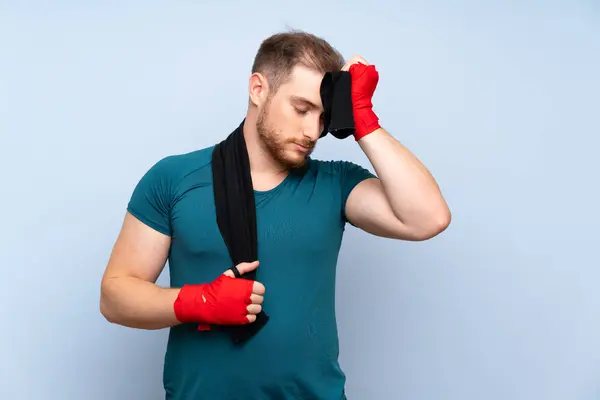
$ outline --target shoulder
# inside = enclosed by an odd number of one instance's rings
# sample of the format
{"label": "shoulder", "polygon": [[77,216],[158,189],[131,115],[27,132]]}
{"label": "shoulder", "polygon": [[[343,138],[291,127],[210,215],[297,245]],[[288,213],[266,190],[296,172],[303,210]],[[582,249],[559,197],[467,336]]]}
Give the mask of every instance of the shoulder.
{"label": "shoulder", "polygon": [[146,172],[144,178],[158,179],[164,181],[170,181],[176,184],[187,176],[210,168],[212,157],[212,152],[214,145],[197,150],[185,153],[168,155],[155,162]]}
{"label": "shoulder", "polygon": [[127,210],[133,215],[146,224],[167,235],[171,235],[171,225],[170,218],[173,207],[179,197],[193,184],[197,185],[209,180],[211,174],[212,146],[183,154],[168,155],[154,163],[143,175],[136,184],[128,204]]}
{"label": "shoulder", "polygon": [[320,173],[336,176],[343,178],[348,175],[354,174],[365,175],[371,177],[376,176],[366,168],[357,163],[346,160],[326,160],[314,159],[310,158],[309,168],[314,171]]}
{"label": "shoulder", "polygon": [[357,163],[345,160],[332,160],[328,161],[311,159],[310,164],[310,168],[316,176],[329,176],[326,180],[339,189],[344,203],[357,185],[366,180],[372,178],[378,178],[375,174]]}
{"label": "shoulder", "polygon": [[156,197],[159,196],[167,202],[173,201],[188,182],[201,182],[208,181],[211,177],[212,171],[211,167],[212,155],[212,150],[214,146],[204,148],[187,153],[167,155],[157,161],[146,170],[138,181],[134,190],[134,197],[141,197],[141,195]]}
{"label": "shoulder", "polygon": [[155,163],[154,168],[157,168],[164,172],[179,173],[184,173],[209,166],[212,160],[212,152],[215,146],[211,146],[189,152],[180,154],[167,155]]}

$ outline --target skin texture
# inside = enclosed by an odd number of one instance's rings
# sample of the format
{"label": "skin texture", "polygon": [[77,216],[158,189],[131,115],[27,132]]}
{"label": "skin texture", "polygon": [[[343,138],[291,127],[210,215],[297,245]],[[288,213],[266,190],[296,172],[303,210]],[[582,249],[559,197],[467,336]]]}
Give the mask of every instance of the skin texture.
{"label": "skin texture", "polygon": [[[367,179],[356,186],[349,196],[346,206],[346,216],[354,225],[368,233],[383,237],[414,241],[427,240],[444,231],[450,222],[450,212],[434,178],[422,163],[405,147],[384,129],[380,128],[357,141],[374,168],[378,178]],[[256,190],[268,190],[278,185],[286,176],[290,169],[303,165],[314,150],[321,132],[323,108],[319,90],[324,73],[298,65],[275,93],[270,91],[267,79],[260,72],[250,75],[248,89],[249,101],[244,130],[249,155],[253,185]],[[155,284],[166,263],[171,238],[148,227],[127,212],[104,274],[101,285],[100,311],[109,322],[140,329],[160,329],[178,324],[172,307],[180,289],[162,288]],[[253,322],[261,308],[266,289],[261,283],[255,282],[252,298],[253,303],[248,308],[248,321]],[[353,56],[342,69],[347,70],[354,63],[368,64],[361,56]],[[243,273],[257,267],[258,263],[242,263],[237,268]],[[223,272],[233,276],[230,270]]]}
{"label": "skin texture", "polygon": [[[160,329],[176,325],[180,323],[175,316],[173,305],[179,293],[180,288],[162,288],[155,284],[166,263],[171,238],[154,230],[127,213],[124,219],[121,231],[116,241],[101,283],[100,311],[109,322],[129,327],[141,329]],[[254,282],[251,298],[252,304],[248,305],[248,322],[254,322],[264,300],[265,288],[260,282]],[[240,275],[258,268],[259,262],[237,264]],[[233,272],[229,269],[223,273],[234,278]]]}

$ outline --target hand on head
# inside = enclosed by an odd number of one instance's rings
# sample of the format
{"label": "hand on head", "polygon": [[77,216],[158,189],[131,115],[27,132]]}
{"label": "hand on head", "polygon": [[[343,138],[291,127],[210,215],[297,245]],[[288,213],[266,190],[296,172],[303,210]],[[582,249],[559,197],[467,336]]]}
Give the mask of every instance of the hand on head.
{"label": "hand on head", "polygon": [[370,65],[365,59],[355,54],[343,67],[341,71],[349,71],[351,76],[352,88],[352,100],[355,125],[355,140],[359,140],[381,127],[379,123],[378,117],[373,110],[372,98],[379,80],[379,75],[374,65]]}

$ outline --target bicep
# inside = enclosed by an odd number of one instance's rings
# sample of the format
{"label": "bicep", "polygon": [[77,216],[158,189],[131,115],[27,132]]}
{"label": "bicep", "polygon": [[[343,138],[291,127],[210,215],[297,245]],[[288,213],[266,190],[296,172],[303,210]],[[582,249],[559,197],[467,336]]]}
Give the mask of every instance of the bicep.
{"label": "bicep", "polygon": [[377,236],[396,239],[413,240],[417,239],[411,234],[411,230],[406,227],[395,215],[385,195],[381,182],[378,178],[368,178],[357,184],[350,193],[346,202],[345,211],[347,220],[353,225],[369,233]]}
{"label": "bicep", "polygon": [[171,241],[169,236],[154,229],[142,222],[127,211],[123,224],[110,256],[103,279],[125,276],[133,277],[154,283],[163,270],[167,260]]}

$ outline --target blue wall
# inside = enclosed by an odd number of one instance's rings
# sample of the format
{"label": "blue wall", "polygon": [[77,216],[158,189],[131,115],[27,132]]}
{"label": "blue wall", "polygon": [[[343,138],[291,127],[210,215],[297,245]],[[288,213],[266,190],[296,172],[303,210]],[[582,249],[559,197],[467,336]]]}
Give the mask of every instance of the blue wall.
{"label": "blue wall", "polygon": [[[340,258],[337,299],[342,365],[347,374],[350,399],[471,400],[590,400],[600,398],[600,272],[599,249],[600,163],[600,6],[592,1],[512,2],[410,2],[374,1],[339,4],[318,1],[284,4],[276,2],[142,2],[8,1],[0,3],[0,163],[2,200],[0,322],[0,399],[81,400],[163,398],[161,377],[166,331],[146,332],[109,325],[99,313],[99,283],[131,192],[139,177],[159,158],[213,144],[232,130],[245,112],[247,81],[253,56],[262,38],[291,25],[326,37],[348,57],[357,52],[379,68],[381,79],[373,102],[384,126],[423,160],[436,176],[453,212],[453,223],[445,233],[426,243],[405,243],[376,238],[349,227]],[[354,141],[339,142],[330,137],[319,143],[316,158],[346,158],[371,168]],[[168,271],[158,283],[168,283]]]}

